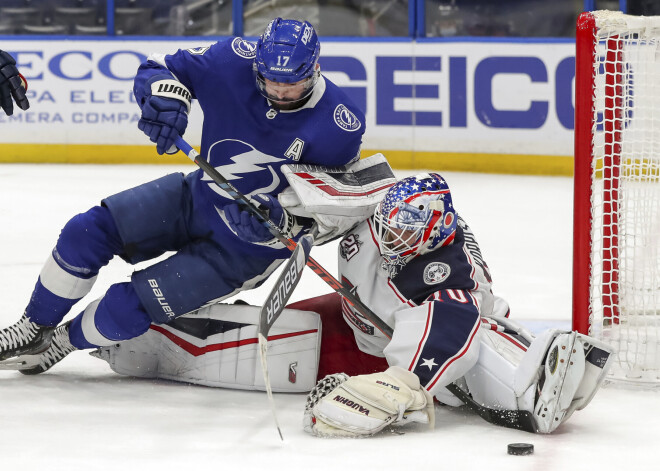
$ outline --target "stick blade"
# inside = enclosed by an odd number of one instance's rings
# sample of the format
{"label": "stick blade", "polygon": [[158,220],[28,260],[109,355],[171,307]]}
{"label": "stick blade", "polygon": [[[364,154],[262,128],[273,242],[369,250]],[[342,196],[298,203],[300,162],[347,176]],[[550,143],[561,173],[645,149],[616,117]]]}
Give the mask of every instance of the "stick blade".
{"label": "stick blade", "polygon": [[267,339],[259,332],[258,337],[260,358],[264,380],[271,410],[277,430],[281,440],[284,441],[279,421],[277,417],[272,389],[270,384],[267,363]]}

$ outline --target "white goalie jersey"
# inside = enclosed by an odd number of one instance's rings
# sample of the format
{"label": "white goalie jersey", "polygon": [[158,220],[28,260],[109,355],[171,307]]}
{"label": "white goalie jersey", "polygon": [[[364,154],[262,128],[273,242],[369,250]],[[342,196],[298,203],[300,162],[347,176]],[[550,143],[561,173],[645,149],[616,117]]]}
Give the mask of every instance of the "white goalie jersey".
{"label": "white goalie jersey", "polygon": [[[535,430],[544,433],[552,432],[575,411],[586,407],[602,382],[610,363],[611,347],[581,334],[548,330],[536,337],[516,322],[508,319],[509,309],[506,301],[493,295],[491,275],[470,227],[458,215],[457,230],[453,243],[416,257],[401,267],[385,263],[380,253],[373,219],[366,220],[341,240],[339,266],[342,284],[351,288],[357,297],[394,330],[390,341],[346,302],[342,302],[342,314],[354,333],[359,349],[372,355],[385,357],[389,366],[415,373],[421,386],[442,403],[458,407],[464,403],[445,387],[452,383],[469,393],[477,404],[494,409],[527,411],[532,414]],[[331,406],[326,412],[326,420],[335,416]],[[312,414],[323,413],[322,406],[314,406]],[[313,434],[316,427],[309,427]]]}
{"label": "white goalie jersey", "polygon": [[342,306],[344,318],[353,330],[359,347],[364,352],[386,358],[389,365],[399,366],[414,372],[428,391],[435,395],[446,385],[461,377],[476,363],[478,354],[478,335],[482,316],[508,315],[508,306],[492,294],[490,273],[471,230],[459,216],[456,237],[453,244],[417,257],[401,268],[388,270],[380,254],[375,234],[374,221],[370,218],[341,239],[339,261],[340,281],[355,292],[359,299],[395,330],[391,342],[366,319],[344,302]]}

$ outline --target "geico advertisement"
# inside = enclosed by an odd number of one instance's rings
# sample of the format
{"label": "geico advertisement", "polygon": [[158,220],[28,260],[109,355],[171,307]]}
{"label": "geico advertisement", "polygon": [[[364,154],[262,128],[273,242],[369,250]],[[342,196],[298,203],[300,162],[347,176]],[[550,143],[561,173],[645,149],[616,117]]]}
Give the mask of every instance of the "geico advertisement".
{"label": "geico advertisement", "polygon": [[[570,42],[369,42],[322,41],[321,66],[325,75],[345,90],[352,100],[366,112],[367,127],[363,148],[431,151],[558,155],[572,155],[574,56],[574,44]],[[166,53],[209,44],[197,41],[125,41],[27,40],[3,42],[2,47],[16,58],[19,69],[28,80],[31,109],[26,112],[17,111],[11,118],[0,114],[0,142],[94,144],[149,144],[137,127],[140,112],[132,93],[132,80],[139,64],[152,52]],[[199,144],[202,115],[199,106],[194,106],[186,136],[193,144]]]}

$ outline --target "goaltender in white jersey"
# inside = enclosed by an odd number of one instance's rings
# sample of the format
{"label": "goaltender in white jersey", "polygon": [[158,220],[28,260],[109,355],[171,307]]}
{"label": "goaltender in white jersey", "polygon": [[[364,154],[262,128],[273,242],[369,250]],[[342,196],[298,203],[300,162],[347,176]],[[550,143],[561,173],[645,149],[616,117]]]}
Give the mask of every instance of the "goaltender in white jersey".
{"label": "goaltender in white jersey", "polygon": [[[319,198],[319,188],[367,174],[374,177],[376,166],[361,161],[349,179],[333,172],[291,172],[287,177],[293,189],[280,196],[284,207],[316,220],[327,239],[343,231],[339,247],[340,281],[394,331],[391,340],[342,300],[326,295],[321,302],[303,302],[284,310],[269,334],[269,369],[274,391],[310,391],[303,419],[305,430],[317,436],[370,436],[388,427],[414,422],[434,424],[433,398],[452,407],[464,404],[447,386],[454,385],[481,407],[524,414],[529,423],[517,428],[544,433],[552,432],[575,411],[585,407],[599,388],[610,365],[612,349],[606,344],[575,332],[548,330],[536,337],[508,317],[508,304],[491,292],[491,276],[472,231],[455,210],[447,182],[438,174],[428,173],[406,178],[392,185],[385,195],[376,178],[367,178],[361,183],[371,185],[362,195],[379,195],[379,202],[368,201],[371,217],[337,218],[328,194]],[[256,349],[257,306],[214,305],[179,320],[179,324],[165,325],[128,344],[105,348],[98,353],[119,373],[162,377],[216,386],[263,390]],[[196,320],[206,324],[201,330],[185,324]],[[306,191],[294,176],[307,182]],[[309,182],[318,182],[311,191]]]}

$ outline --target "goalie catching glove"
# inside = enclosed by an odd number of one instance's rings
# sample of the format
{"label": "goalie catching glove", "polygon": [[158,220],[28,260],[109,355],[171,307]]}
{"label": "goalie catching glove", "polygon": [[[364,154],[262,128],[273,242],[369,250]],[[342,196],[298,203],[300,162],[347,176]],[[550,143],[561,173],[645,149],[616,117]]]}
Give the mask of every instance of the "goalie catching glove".
{"label": "goalie catching glove", "polygon": [[308,395],[304,418],[304,430],[313,435],[323,437],[361,437],[374,435],[389,425],[403,425],[414,422],[428,424],[431,429],[434,425],[434,413],[433,398],[420,384],[419,379],[414,373],[393,365],[384,372],[350,377],[342,373],[327,376],[318,382],[316,386]]}

